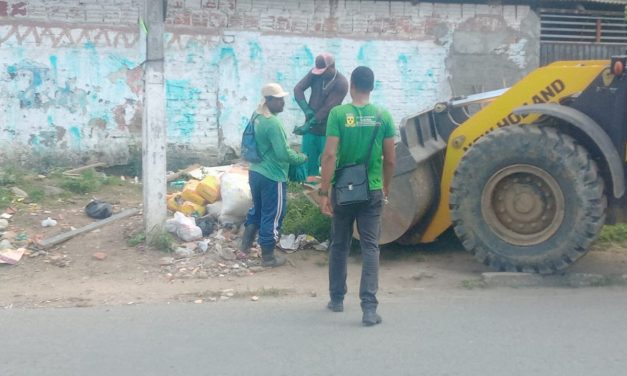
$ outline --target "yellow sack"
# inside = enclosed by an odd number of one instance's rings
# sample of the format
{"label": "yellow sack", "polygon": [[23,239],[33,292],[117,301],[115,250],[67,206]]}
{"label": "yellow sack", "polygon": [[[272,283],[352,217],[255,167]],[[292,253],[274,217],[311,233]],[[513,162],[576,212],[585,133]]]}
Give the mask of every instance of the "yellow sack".
{"label": "yellow sack", "polygon": [[216,176],[208,175],[201,181],[197,184],[196,192],[202,197],[209,203],[212,204],[220,199],[220,185],[219,180]]}
{"label": "yellow sack", "polygon": [[187,201],[190,201],[198,205],[202,206],[206,205],[206,200],[201,196],[197,192],[197,188],[200,181],[191,179],[187,182],[181,194],[182,198]]}

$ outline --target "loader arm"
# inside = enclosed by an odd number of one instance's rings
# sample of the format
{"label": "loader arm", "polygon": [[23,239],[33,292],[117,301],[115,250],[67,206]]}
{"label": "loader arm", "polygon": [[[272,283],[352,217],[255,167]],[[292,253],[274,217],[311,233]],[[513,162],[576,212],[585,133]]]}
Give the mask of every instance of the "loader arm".
{"label": "loader arm", "polygon": [[439,201],[434,215],[422,234],[416,234],[417,239],[411,239],[411,242],[432,242],[447,229],[451,226],[452,222],[449,209],[449,195],[452,179],[460,161],[466,152],[474,143],[487,134],[499,128],[519,124],[529,124],[538,119],[539,114],[515,114],[514,110],[519,107],[532,104],[549,103],[559,103],[562,99],[576,95],[585,89],[609,64],[608,60],[589,61],[571,61],[557,62],[533,71],[488,105],[472,116],[453,131],[448,139],[441,179]]}

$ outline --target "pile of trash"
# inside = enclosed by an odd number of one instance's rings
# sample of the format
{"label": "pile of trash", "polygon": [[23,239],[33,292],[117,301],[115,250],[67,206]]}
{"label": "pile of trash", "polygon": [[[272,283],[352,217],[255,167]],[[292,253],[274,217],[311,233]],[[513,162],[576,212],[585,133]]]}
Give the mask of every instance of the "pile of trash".
{"label": "pile of trash", "polygon": [[[243,224],[249,209],[252,205],[252,198],[248,181],[248,171],[245,165],[230,165],[209,168],[203,167],[187,172],[191,179],[174,181],[169,186],[181,188],[167,196],[167,207],[174,214],[166,221],[164,229],[181,240],[182,244],[174,249],[174,256],[161,258],[160,264],[168,279],[246,276],[263,269],[260,265],[260,249],[255,246],[247,256],[238,251],[239,242],[244,228]],[[326,251],[326,243],[321,244],[309,235],[291,235],[282,236],[277,246],[288,254],[299,249],[310,248]]]}
{"label": "pile of trash", "polygon": [[[260,264],[257,249],[244,259],[237,259],[237,251],[243,223],[249,208],[252,206],[252,198],[248,182],[248,171],[245,166],[237,165],[211,167],[201,167],[187,173],[192,178],[186,181],[179,180],[170,184],[171,187],[181,186],[182,190],[167,195],[167,207],[174,215],[166,221],[164,228],[184,243],[174,250],[174,257],[162,258],[161,266],[175,278],[187,278],[204,278],[210,276],[224,276],[234,274],[241,276],[249,274],[249,268]],[[188,259],[198,256],[195,261]]]}
{"label": "pile of trash", "polygon": [[8,208],[5,212],[0,215],[0,264],[5,264],[14,265],[18,263],[26,251],[26,246],[28,242],[27,234],[23,233],[17,234],[9,229],[9,221],[15,212],[14,208]]}
{"label": "pile of trash", "polygon": [[252,205],[252,198],[248,182],[248,171],[245,166],[235,165],[209,168],[202,167],[189,173],[193,178],[185,182],[181,181],[172,182],[171,186],[182,186],[182,190],[168,195],[166,199],[168,209],[173,212],[179,212],[187,216],[197,218],[209,217],[223,226],[238,226],[244,222],[248,210]]}
{"label": "pile of trash", "polygon": [[220,228],[212,234],[197,241],[182,243],[175,248],[172,256],[162,257],[160,261],[161,270],[167,280],[184,279],[196,279],[245,277],[264,270],[260,261],[260,251],[255,247],[245,259],[238,259],[235,251],[240,237],[239,231],[235,228],[230,229]]}

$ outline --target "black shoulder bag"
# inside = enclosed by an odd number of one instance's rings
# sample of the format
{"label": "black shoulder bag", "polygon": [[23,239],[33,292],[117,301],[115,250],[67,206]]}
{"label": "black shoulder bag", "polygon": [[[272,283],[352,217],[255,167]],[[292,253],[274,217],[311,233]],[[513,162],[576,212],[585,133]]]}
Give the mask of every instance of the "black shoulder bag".
{"label": "black shoulder bag", "polygon": [[334,188],[335,200],[338,205],[348,205],[366,202],[369,198],[368,167],[374,142],[376,138],[380,125],[380,116],[377,114],[375,127],[366,157],[365,161],[361,163],[355,163],[343,166],[335,170],[335,184]]}

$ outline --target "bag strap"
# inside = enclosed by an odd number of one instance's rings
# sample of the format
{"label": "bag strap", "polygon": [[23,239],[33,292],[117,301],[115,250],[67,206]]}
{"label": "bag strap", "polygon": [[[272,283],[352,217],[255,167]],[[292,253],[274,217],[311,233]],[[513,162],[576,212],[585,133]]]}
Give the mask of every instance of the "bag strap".
{"label": "bag strap", "polygon": [[[260,114],[255,111],[251,116],[250,122],[252,134],[255,142],[256,145],[257,143],[255,126],[255,122],[256,118],[260,116]],[[258,152],[260,158],[263,159],[265,155],[266,154],[262,155],[261,154],[257,145],[257,154]]]}
{"label": "bag strap", "polygon": [[366,166],[366,168],[369,164],[370,159],[374,142],[378,133],[378,131],[381,125],[381,110],[377,108],[377,112],[375,120],[375,129],[373,132],[373,134],[369,145],[368,152],[366,156],[365,161],[363,162]]}
{"label": "bag strap", "polygon": [[254,124],[255,119],[260,115],[260,114],[255,111],[251,116],[250,122],[252,126],[251,128],[252,128],[253,133],[255,133]]}

